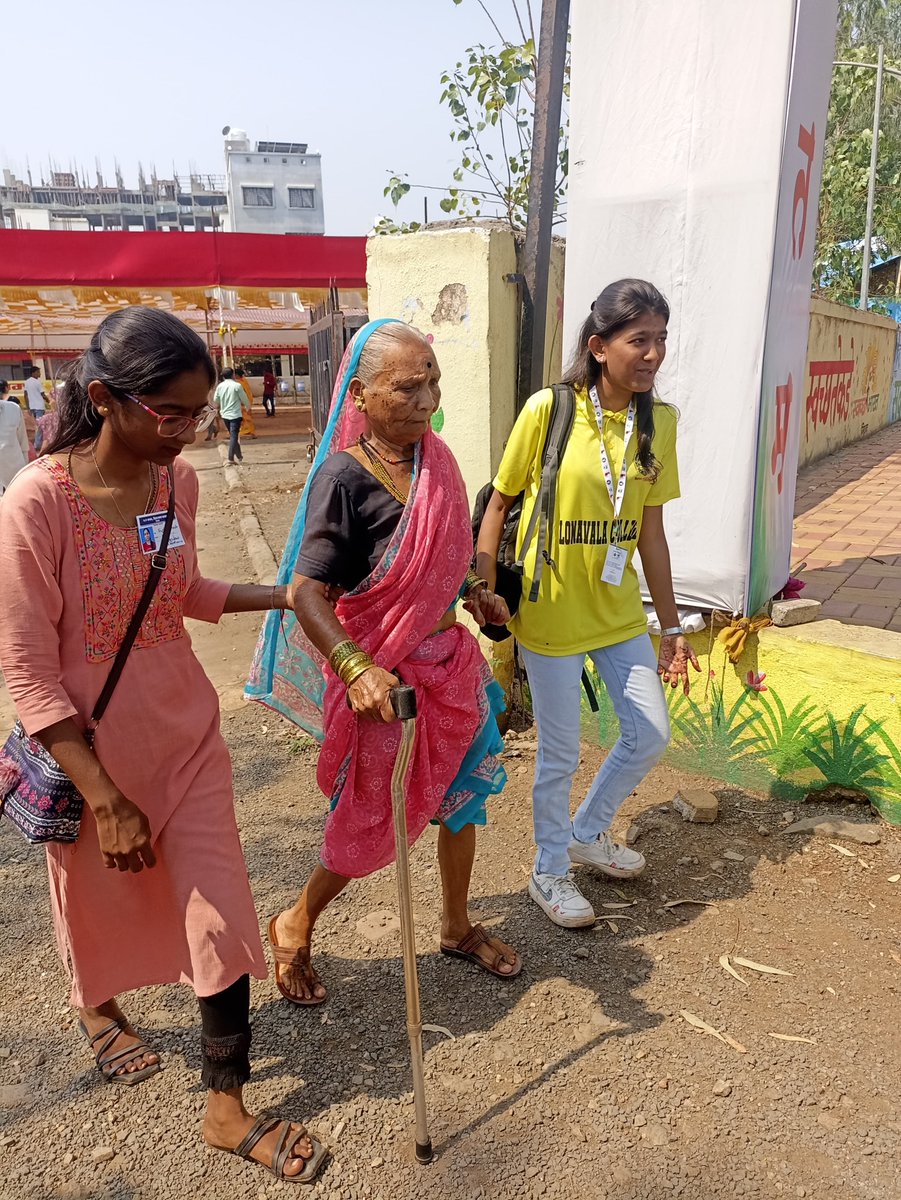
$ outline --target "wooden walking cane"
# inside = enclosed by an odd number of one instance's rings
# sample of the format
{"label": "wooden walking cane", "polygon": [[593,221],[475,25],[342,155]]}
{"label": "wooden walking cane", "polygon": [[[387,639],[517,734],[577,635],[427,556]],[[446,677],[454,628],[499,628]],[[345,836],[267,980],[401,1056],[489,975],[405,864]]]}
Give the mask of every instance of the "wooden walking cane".
{"label": "wooden walking cane", "polygon": [[433,1150],[429,1133],[425,1091],[422,1039],[422,1020],[416,956],[407,833],[405,780],[414,744],[417,710],[415,689],[410,686],[399,686],[390,693],[393,708],[402,725],[401,739],[393,771],[391,787],[395,842],[398,893],[405,989],[407,1027],[410,1046],[415,1115],[415,1151],[417,1160],[425,1165],[433,1160]]}

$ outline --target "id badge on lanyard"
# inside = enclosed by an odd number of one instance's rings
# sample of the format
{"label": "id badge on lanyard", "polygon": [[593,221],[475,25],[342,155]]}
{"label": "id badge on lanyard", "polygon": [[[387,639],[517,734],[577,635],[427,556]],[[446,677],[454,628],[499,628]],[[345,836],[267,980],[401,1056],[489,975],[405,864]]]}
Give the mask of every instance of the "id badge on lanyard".
{"label": "id badge on lanyard", "polygon": [[[630,401],[624,429],[623,459],[618,481],[614,490],[612,471],[603,436],[603,414],[596,386],[592,386],[589,392],[597,419],[600,437],[600,454],[601,466],[606,488],[613,508],[613,519],[611,529],[615,527],[620,514],[625,493],[629,465],[627,453],[634,429],[636,414],[636,405],[634,400]],[[608,546],[601,575],[602,582],[618,587],[622,582],[629,556],[627,550],[621,546],[612,544]]]}

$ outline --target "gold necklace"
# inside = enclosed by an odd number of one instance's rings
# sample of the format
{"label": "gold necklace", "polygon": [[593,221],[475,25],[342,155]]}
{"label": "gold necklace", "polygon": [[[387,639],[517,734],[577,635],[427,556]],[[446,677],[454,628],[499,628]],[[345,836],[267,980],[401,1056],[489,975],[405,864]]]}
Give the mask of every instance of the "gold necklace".
{"label": "gold necklace", "polygon": [[[93,445],[91,445],[90,450],[93,463],[102,484],[109,494],[126,528],[130,529],[132,524],[125,516],[117,501],[113,490],[107,483],[97,461]],[[152,502],[154,494],[155,477],[152,464],[148,464],[150,476],[150,488],[143,512],[147,512]]]}
{"label": "gold necklace", "polygon": [[366,441],[361,439],[359,443],[369,461],[372,472],[374,476],[390,494],[394,498],[402,505],[406,505],[409,495],[409,486],[406,492],[402,490],[389,473],[374,449],[370,448]]}

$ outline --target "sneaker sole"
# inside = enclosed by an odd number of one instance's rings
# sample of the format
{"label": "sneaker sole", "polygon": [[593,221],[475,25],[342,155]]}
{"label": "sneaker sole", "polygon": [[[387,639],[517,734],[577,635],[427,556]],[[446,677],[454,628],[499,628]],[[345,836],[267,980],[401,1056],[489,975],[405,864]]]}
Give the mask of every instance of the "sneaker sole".
{"label": "sneaker sole", "polygon": [[638,868],[622,868],[598,864],[589,857],[581,857],[578,852],[574,852],[570,849],[568,853],[571,861],[576,864],[590,867],[612,878],[625,879],[637,877],[643,873],[647,865],[646,861]]}
{"label": "sneaker sole", "polygon": [[538,904],[553,923],[564,928],[581,928],[594,925],[597,919],[592,909],[591,916],[563,918],[551,907],[533,881],[530,881],[528,891],[531,898]]}

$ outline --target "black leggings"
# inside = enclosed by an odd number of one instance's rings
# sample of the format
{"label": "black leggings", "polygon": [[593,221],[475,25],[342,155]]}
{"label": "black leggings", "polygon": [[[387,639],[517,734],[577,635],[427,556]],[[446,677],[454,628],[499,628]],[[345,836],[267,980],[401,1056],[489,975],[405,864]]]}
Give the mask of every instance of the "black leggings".
{"label": "black leggings", "polygon": [[220,1091],[242,1086],[250,1079],[249,1051],[251,1040],[251,1031],[249,1021],[250,985],[249,975],[245,974],[223,991],[210,997],[197,997],[202,1023],[202,1082],[206,1088]]}

